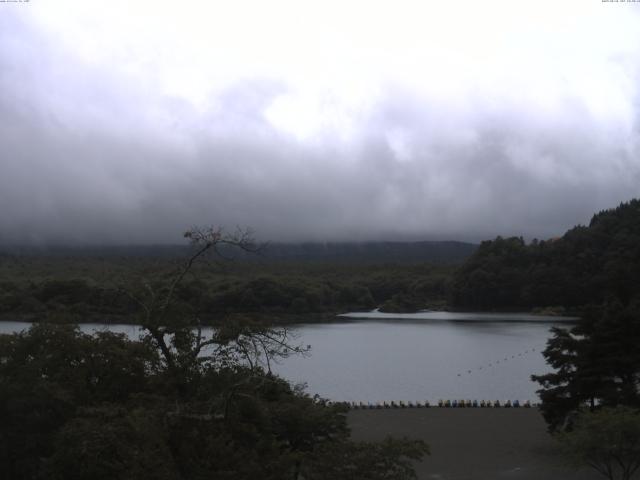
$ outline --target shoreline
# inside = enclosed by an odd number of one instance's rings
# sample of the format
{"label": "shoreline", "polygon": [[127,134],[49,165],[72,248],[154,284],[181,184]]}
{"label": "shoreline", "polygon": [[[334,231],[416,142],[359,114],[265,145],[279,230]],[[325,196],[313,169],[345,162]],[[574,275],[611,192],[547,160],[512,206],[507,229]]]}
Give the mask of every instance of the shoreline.
{"label": "shoreline", "polygon": [[[378,309],[368,311],[355,311],[343,313],[338,311],[307,313],[244,313],[214,314],[202,317],[202,326],[215,327],[228,320],[248,320],[258,323],[265,323],[277,326],[317,324],[349,323],[358,321],[373,320],[428,320],[458,322],[483,321],[513,323],[522,322],[563,322],[572,323],[578,321],[579,317],[568,315],[553,315],[537,312],[515,311],[506,312],[496,311],[448,310],[423,310],[409,313],[383,312]],[[69,314],[63,314],[60,318],[45,319],[42,314],[34,313],[25,313],[11,314],[5,313],[0,315],[0,322],[12,322],[35,323],[44,322],[64,324],[89,324],[128,325],[135,326],[140,324],[129,315],[114,315],[94,313],[83,315],[75,313]],[[469,316],[474,315],[487,318],[482,319],[456,318],[457,315]],[[440,315],[444,318],[421,318],[417,315]]]}

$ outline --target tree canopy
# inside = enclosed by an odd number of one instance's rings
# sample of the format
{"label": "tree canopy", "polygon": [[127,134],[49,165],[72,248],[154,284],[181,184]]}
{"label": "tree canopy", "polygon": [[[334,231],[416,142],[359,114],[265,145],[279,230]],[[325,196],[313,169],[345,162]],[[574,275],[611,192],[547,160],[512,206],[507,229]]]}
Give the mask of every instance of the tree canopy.
{"label": "tree canopy", "polygon": [[473,308],[526,308],[550,306],[562,306],[575,309],[594,303],[599,304],[612,296],[626,304],[640,294],[640,200],[634,199],[613,209],[603,211],[593,216],[588,226],[577,226],[566,232],[562,237],[543,241],[534,240],[528,244],[520,237],[505,238],[499,237],[492,241],[482,242],[479,248],[460,268],[454,276],[451,293],[452,303],[457,306]]}
{"label": "tree canopy", "polygon": [[640,412],[624,407],[612,408],[608,407],[595,412],[584,412],[575,419],[575,425],[571,431],[557,434],[567,458],[577,466],[585,464],[591,467],[610,480],[618,478],[622,480],[630,480],[633,475],[640,467]]}
{"label": "tree canopy", "polygon": [[585,409],[594,410],[599,407],[623,405],[640,408],[640,393],[638,388],[640,381],[640,304],[635,303],[625,306],[618,301],[612,301],[603,306],[590,308],[572,329],[552,328],[553,335],[543,353],[549,364],[554,368],[554,372],[542,375],[535,375],[531,377],[543,387],[538,392],[542,401],[541,408],[551,429],[570,426],[571,415]]}
{"label": "tree canopy", "polygon": [[428,450],[423,442],[391,439],[379,444],[364,444],[350,441],[345,406],[328,404],[275,376],[268,366],[275,357],[305,352],[306,347],[295,345],[285,327],[269,327],[248,321],[224,323],[207,337],[201,329],[196,310],[184,309],[178,299],[180,286],[191,274],[194,263],[223,243],[249,249],[248,236],[229,236],[218,229],[192,230],[187,237],[193,241],[193,254],[169,276],[155,276],[126,292],[138,309],[138,319],[142,327],[140,341],[107,331],[88,336],[76,326],[36,323],[27,331],[0,337],[0,470],[11,480],[56,479],[128,480],[157,479],[163,480],[232,479],[332,478],[336,479],[371,478],[400,479],[416,478],[409,460],[421,458]]}

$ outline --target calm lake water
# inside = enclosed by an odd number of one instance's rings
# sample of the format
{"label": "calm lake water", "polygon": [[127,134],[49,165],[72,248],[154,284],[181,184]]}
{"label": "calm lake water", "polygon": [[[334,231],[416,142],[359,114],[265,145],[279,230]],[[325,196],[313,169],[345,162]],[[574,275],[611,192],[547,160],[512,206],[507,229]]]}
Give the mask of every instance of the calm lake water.
{"label": "calm lake water", "polygon": [[[300,344],[312,346],[311,354],[306,357],[291,357],[274,366],[275,372],[295,383],[307,382],[307,392],[334,400],[373,402],[394,400],[435,402],[439,399],[538,400],[535,391],[539,387],[529,379],[530,375],[551,371],[541,354],[547,340],[551,326],[569,326],[567,319],[519,314],[489,314],[434,312],[423,312],[415,314],[384,314],[376,312],[358,312],[341,316],[340,322],[325,324],[300,324],[292,327]],[[27,322],[0,322],[0,333],[16,332],[29,327]],[[136,339],[139,333],[138,327],[129,325],[112,325],[108,328]],[[91,332],[106,328],[100,324],[82,324],[82,331]]]}

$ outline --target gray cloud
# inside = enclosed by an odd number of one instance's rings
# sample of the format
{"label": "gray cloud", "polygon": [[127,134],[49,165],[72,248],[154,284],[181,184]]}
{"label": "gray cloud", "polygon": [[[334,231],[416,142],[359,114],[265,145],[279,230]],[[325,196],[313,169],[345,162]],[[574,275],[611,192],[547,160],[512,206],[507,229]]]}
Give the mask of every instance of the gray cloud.
{"label": "gray cloud", "polygon": [[[10,13],[0,20],[0,243],[159,243],[180,241],[181,231],[193,224],[250,225],[263,240],[457,239],[478,240],[500,234],[542,238],[557,235],[577,223],[587,222],[593,212],[639,195],[640,171],[637,87],[628,101],[630,116],[608,120],[591,112],[581,99],[568,94],[561,105],[550,112],[523,97],[487,98],[478,93],[457,104],[401,85],[389,85],[370,107],[357,118],[353,134],[346,140],[331,130],[309,141],[275,128],[265,114],[270,105],[294,88],[284,80],[265,76],[239,79],[197,107],[135,77],[112,74],[108,65],[87,63],[37,29],[27,19]],[[632,84],[637,84],[639,59],[633,57],[620,64]]]}

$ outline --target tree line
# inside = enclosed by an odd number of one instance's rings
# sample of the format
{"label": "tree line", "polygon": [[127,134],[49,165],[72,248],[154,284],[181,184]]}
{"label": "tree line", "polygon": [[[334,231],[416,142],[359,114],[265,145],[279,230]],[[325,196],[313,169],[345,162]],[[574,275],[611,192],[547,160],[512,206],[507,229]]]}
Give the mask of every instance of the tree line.
{"label": "tree line", "polygon": [[[366,310],[381,306],[386,311],[413,310],[446,303],[453,266],[421,264],[409,265],[382,265],[290,262],[264,264],[240,262],[229,262],[212,265],[204,262],[193,267],[193,275],[178,286],[175,300],[181,303],[184,309],[197,310],[203,319],[214,321],[230,314],[263,314],[272,316],[306,314],[333,314],[353,310]],[[181,260],[175,258],[152,261],[144,258],[122,260],[87,257],[58,259],[53,257],[38,258],[6,257],[0,263],[0,315],[13,319],[23,317],[63,322],[94,320],[131,321],[138,307],[126,293],[151,276],[163,282]]]}
{"label": "tree line", "polygon": [[561,306],[572,309],[578,309],[590,304],[602,304],[607,298],[616,298],[626,304],[640,294],[640,200],[634,199],[610,210],[606,210],[594,215],[588,226],[577,226],[569,230],[561,237],[548,240],[534,240],[527,244],[522,237],[503,238],[482,242],[477,250],[456,272],[452,281],[451,302],[454,306],[482,309],[507,308],[528,308],[550,306]]}

